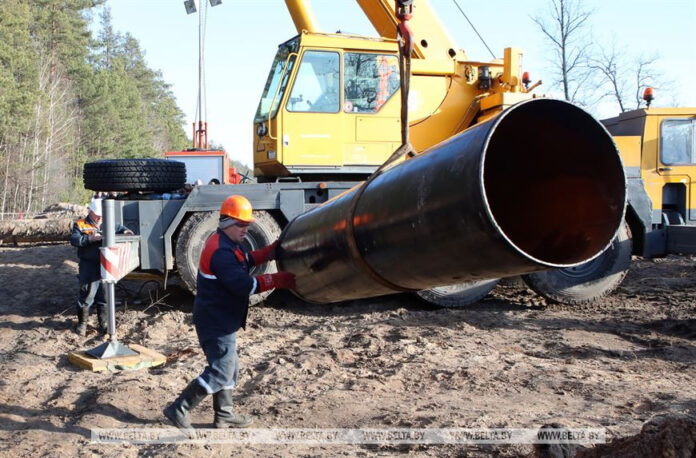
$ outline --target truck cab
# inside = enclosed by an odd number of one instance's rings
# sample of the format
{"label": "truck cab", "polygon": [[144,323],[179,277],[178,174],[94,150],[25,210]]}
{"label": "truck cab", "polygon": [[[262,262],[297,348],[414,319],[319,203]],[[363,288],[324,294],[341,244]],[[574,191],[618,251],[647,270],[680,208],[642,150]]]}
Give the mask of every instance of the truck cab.
{"label": "truck cab", "polygon": [[608,130],[619,140],[628,135],[635,138],[633,146],[619,147],[627,168],[634,168],[644,181],[646,191],[653,205],[652,218],[653,224],[696,224],[696,189],[694,182],[696,175],[696,114],[692,108],[650,108],[631,111],[603,121]]}
{"label": "truck cab", "polygon": [[696,110],[692,108],[646,108],[623,113],[616,117],[604,120],[604,124],[614,137],[625,165],[629,182],[639,178],[643,184],[634,193],[629,192],[629,205],[631,205],[631,195],[643,188],[651,204],[648,212],[640,208],[637,202],[633,204],[636,214],[643,214],[643,227],[638,228],[639,233],[645,230],[646,235],[641,254],[645,256],[658,256],[670,253],[693,253],[695,244],[690,239],[696,238],[696,187],[693,183],[696,179]]}
{"label": "truck cab", "polygon": [[222,150],[204,150],[196,148],[182,151],[171,151],[165,152],[165,159],[169,160],[173,160],[184,163],[186,170],[186,183],[191,185],[198,184],[240,184],[244,178],[235,168],[230,166],[229,158],[226,152]]}

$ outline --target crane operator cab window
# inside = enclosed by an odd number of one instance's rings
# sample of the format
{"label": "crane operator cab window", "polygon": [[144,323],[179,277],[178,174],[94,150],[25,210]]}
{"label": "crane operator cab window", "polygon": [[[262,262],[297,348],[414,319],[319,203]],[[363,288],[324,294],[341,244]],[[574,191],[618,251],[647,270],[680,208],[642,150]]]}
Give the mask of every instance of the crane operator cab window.
{"label": "crane operator cab window", "polygon": [[275,118],[280,101],[282,99],[287,86],[290,75],[295,62],[295,57],[299,47],[299,38],[295,38],[280,45],[277,53],[274,59],[271,70],[268,76],[260,102],[254,119],[255,123],[263,122],[269,119]]}
{"label": "crane operator cab window", "polygon": [[661,160],[664,165],[688,165],[696,163],[696,124],[694,120],[684,119],[679,120],[675,119],[663,121],[661,131]]}
{"label": "crane operator cab window", "polygon": [[340,61],[339,54],[335,52],[313,51],[305,51],[287,104],[288,111],[299,112],[310,112],[335,113],[339,111],[340,97]]}
{"label": "crane operator cab window", "polygon": [[345,99],[343,109],[346,112],[363,113],[378,112],[381,108],[400,87],[399,79],[398,60],[396,56],[361,53],[344,53],[345,81],[344,85]]}

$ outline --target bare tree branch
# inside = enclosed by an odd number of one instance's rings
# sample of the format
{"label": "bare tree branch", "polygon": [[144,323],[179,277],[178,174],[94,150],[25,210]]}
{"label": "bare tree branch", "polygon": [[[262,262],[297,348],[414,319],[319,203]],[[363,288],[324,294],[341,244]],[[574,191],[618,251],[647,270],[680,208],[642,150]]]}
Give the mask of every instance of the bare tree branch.
{"label": "bare tree branch", "polygon": [[626,73],[626,65],[621,56],[625,51],[617,49],[615,38],[609,48],[600,49],[599,53],[594,57],[590,58],[588,66],[593,70],[598,71],[601,75],[602,86],[608,86],[604,93],[616,100],[622,113],[627,110],[626,103],[625,89],[626,85],[625,77]]}
{"label": "bare tree branch", "polygon": [[644,101],[642,95],[645,88],[650,87],[658,88],[658,81],[663,79],[663,75],[655,69],[655,65],[659,58],[657,54],[650,55],[640,54],[635,61],[635,89],[634,98],[636,109],[640,108]]}
{"label": "bare tree branch", "polygon": [[532,18],[551,45],[557,58],[550,62],[558,76],[554,83],[562,88],[565,99],[572,102],[579,102],[580,94],[586,90],[587,83],[591,78],[584,65],[587,60],[585,40],[587,35],[583,33],[588,26],[593,11],[584,9],[580,0],[550,0],[550,5],[547,17],[537,16]]}
{"label": "bare tree branch", "polygon": [[604,93],[614,99],[622,113],[630,109],[639,109],[645,103],[642,97],[643,91],[647,86],[656,87],[659,82],[664,80],[663,75],[655,69],[659,58],[657,54],[646,55],[642,54],[631,60],[626,49],[619,47],[614,39],[609,47],[601,48],[589,59],[588,67],[601,74],[601,85],[604,89]]}

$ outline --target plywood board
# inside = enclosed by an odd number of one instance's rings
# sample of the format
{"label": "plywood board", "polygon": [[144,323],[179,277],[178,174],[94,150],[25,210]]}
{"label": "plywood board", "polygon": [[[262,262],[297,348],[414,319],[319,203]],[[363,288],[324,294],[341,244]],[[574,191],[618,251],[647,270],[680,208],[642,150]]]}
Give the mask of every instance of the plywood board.
{"label": "plywood board", "polygon": [[130,344],[129,347],[140,354],[133,356],[122,356],[105,359],[94,358],[82,351],[68,353],[68,360],[73,364],[78,366],[95,372],[107,370],[111,371],[122,370],[129,370],[147,367],[154,367],[164,364],[166,360],[165,356],[155,351],[136,344]]}

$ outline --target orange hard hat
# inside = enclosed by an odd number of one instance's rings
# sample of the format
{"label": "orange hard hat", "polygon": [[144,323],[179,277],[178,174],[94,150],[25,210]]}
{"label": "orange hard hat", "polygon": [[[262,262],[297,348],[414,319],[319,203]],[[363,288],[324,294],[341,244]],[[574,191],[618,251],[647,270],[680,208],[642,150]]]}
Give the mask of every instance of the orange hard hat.
{"label": "orange hard hat", "polygon": [[222,203],[220,211],[220,217],[231,217],[243,222],[250,223],[254,222],[255,219],[252,215],[252,206],[248,199],[240,195],[234,195],[229,197]]}

